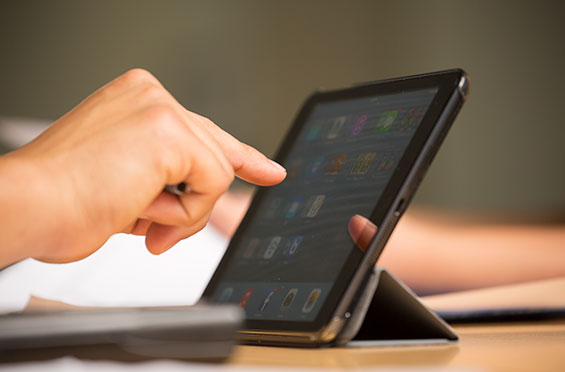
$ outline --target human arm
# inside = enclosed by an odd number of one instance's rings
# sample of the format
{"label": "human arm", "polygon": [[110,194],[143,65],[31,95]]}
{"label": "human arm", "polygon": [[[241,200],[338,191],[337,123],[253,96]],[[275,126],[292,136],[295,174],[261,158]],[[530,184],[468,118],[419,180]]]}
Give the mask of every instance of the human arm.
{"label": "human arm", "polygon": [[[0,158],[0,199],[2,222],[0,226],[0,268],[29,256],[48,262],[65,262],[81,259],[96,250],[114,233],[125,232],[146,236],[146,245],[152,253],[162,253],[178,241],[204,228],[216,199],[231,185],[234,175],[259,185],[273,185],[283,180],[286,174],[283,168],[269,160],[257,151],[233,138],[209,120],[183,108],[149,72],[136,69],[124,74],[100,89],[52,125],[31,143]],[[193,192],[177,197],[162,191],[165,185],[186,181]]]}
{"label": "human arm", "polygon": [[549,224],[535,222],[525,223],[495,221],[491,222],[481,222],[468,216],[454,216],[447,212],[441,213],[422,210],[412,210],[402,217],[379,261],[379,265],[388,267],[407,284],[421,294],[460,290],[509,284],[565,276],[565,225],[561,223]]}
{"label": "human arm", "polygon": [[[565,276],[565,224],[481,222],[470,220],[468,216],[454,216],[447,212],[441,213],[411,208],[400,220],[378,261],[378,265],[386,266],[398,277],[420,294],[434,293],[500,285]],[[211,222],[228,236],[232,235],[249,205],[250,193],[228,193],[220,198],[212,214]],[[370,221],[360,216],[353,216],[349,228],[355,242],[362,248],[369,244],[377,229]]]}

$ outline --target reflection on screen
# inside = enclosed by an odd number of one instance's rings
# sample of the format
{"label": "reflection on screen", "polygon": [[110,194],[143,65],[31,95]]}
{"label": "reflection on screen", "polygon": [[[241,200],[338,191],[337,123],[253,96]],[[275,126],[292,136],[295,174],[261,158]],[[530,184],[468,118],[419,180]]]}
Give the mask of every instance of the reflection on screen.
{"label": "reflection on screen", "polygon": [[286,159],[282,162],[288,172],[286,180],[279,185],[268,189],[246,231],[228,248],[237,250],[214,293],[214,299],[221,303],[237,303],[245,310],[249,319],[259,319],[303,321],[314,319],[349,256],[361,252],[354,244],[348,232],[348,223],[354,215],[370,216],[378,202],[398,163],[433,99],[438,89],[427,89],[382,96],[375,96],[321,104],[314,107]]}

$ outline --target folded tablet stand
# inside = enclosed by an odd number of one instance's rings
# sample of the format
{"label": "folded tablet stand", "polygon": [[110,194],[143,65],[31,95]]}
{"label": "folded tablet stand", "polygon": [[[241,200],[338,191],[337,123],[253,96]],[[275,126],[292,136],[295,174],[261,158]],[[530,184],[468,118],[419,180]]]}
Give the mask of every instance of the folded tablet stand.
{"label": "folded tablet stand", "polygon": [[379,267],[375,267],[368,280],[348,321],[336,339],[335,344],[353,346],[382,345],[423,344],[449,343],[457,341],[458,337],[449,325],[424,305],[410,289],[385,269]]}

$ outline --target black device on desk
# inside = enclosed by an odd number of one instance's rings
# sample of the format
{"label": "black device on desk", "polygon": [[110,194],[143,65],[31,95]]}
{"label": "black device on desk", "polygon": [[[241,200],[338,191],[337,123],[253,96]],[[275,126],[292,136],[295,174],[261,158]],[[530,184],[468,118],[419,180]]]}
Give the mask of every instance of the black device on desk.
{"label": "black device on desk", "polygon": [[[246,329],[240,333],[246,342],[294,345],[320,345],[338,342],[343,343],[354,337],[362,322],[358,315],[367,311],[383,272],[372,270],[398,220],[407,206],[466,97],[468,88],[468,77],[462,69],[369,83],[332,91],[314,93],[300,110],[275,159],[287,169],[287,178],[279,185],[259,190],[202,297],[204,302],[237,304],[246,311]],[[439,324],[441,336],[447,341],[458,339],[445,324]],[[393,290],[392,276],[385,274],[386,288]],[[417,309],[419,304],[408,301],[412,305]]]}

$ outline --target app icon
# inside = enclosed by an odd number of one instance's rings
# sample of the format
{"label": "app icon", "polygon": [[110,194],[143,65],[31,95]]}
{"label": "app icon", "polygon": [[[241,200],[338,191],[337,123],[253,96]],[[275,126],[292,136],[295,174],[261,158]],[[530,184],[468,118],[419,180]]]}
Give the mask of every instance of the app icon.
{"label": "app icon", "polygon": [[394,123],[394,122],[397,117],[400,110],[391,110],[393,111],[388,111],[383,113],[380,118],[375,128],[376,131],[381,133],[388,132],[391,128]]}
{"label": "app icon", "polygon": [[319,156],[315,158],[311,164],[311,165],[308,170],[307,177],[311,177],[315,176],[322,167],[323,162],[324,164],[325,156]]}
{"label": "app icon", "polygon": [[280,310],[281,311],[286,311],[291,305],[295,299],[298,291],[298,288],[291,288],[286,295],[281,305]]}
{"label": "app icon", "polygon": [[327,137],[329,139],[334,139],[338,137],[345,124],[347,120],[347,116],[342,116],[338,117],[334,120]]}
{"label": "app icon", "polygon": [[229,288],[225,288],[223,292],[221,294],[218,300],[219,303],[222,304],[227,302],[230,298],[233,292],[233,288],[231,287],[227,287]]}
{"label": "app icon", "polygon": [[319,121],[315,123],[307,130],[306,136],[306,140],[308,141],[312,141],[316,140],[319,136],[322,129],[322,124],[324,124],[320,121]]}
{"label": "app icon", "polygon": [[259,311],[261,312],[265,311],[272,298],[274,295],[278,290],[278,286],[270,290],[263,300],[263,301],[258,308]]}
{"label": "app icon", "polygon": [[260,239],[258,238],[252,238],[248,243],[243,252],[243,258],[249,259],[253,257],[260,243]]}
{"label": "app icon", "polygon": [[246,307],[254,291],[254,289],[252,288],[248,288],[243,294],[239,301],[239,307],[243,309]]}
{"label": "app icon", "polygon": [[355,123],[351,132],[351,136],[356,136],[360,134],[364,127],[367,121],[369,116],[367,114],[363,114],[358,117]]}
{"label": "app icon", "polygon": [[303,307],[302,310],[303,313],[307,313],[311,312],[315,305],[321,293],[321,288],[317,288],[312,290],[308,297],[308,298]]}
{"label": "app icon", "polygon": [[411,108],[404,116],[402,119],[401,124],[400,126],[402,130],[408,129],[412,126],[414,118],[415,109],[413,108]]}
{"label": "app icon", "polygon": [[372,163],[376,155],[376,152],[366,152],[359,155],[356,160],[353,166],[351,171],[351,175],[362,175],[366,174]]}
{"label": "app icon", "polygon": [[286,220],[287,219],[290,219],[296,216],[299,210],[303,200],[303,198],[299,196],[300,197],[295,197],[291,202],[284,216]]}
{"label": "app icon", "polygon": [[313,195],[308,201],[307,206],[304,211],[303,213],[306,212],[304,217],[313,218],[318,214],[318,213],[325,199],[325,195]]}
{"label": "app icon", "polygon": [[341,154],[332,159],[326,171],[326,175],[335,176],[337,176],[339,172],[345,163],[347,158],[347,154]]}
{"label": "app icon", "polygon": [[388,116],[388,112],[383,112],[380,116],[374,129],[377,132],[384,132],[387,130],[383,130],[383,128]]}
{"label": "app icon", "polygon": [[394,156],[391,154],[385,154],[382,159],[379,163],[376,170],[379,171],[386,171],[390,169],[391,169],[394,164]]}
{"label": "app icon", "polygon": [[288,240],[282,252],[282,255],[286,257],[291,257],[295,255],[298,249],[304,238],[303,236],[294,236]]}
{"label": "app icon", "polygon": [[271,239],[271,240],[263,256],[264,259],[268,259],[272,258],[278,247],[281,241],[281,236],[276,236]]}

